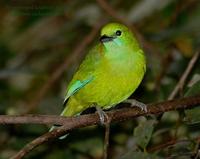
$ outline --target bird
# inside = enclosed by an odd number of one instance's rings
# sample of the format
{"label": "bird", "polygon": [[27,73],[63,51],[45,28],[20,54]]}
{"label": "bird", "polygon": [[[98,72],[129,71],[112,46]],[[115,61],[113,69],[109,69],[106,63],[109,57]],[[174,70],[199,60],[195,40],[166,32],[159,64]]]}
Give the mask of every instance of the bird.
{"label": "bird", "polygon": [[128,99],[131,95],[137,88],[141,82],[143,78],[146,71],[146,60],[144,52],[140,46],[138,41],[130,29],[126,26],[122,24],[113,22],[114,23],[109,23],[102,27],[100,34],[99,42],[90,50],[83,61],[80,65],[78,69],[73,76],[67,88],[66,95],[64,101],[64,109],[61,114],[61,116],[65,116],[67,117],[80,115],[83,111],[91,107],[95,107],[100,117],[101,122],[103,123],[105,115],[104,111],[114,107],[118,104],[122,102],[126,102],[139,107],[143,110],[147,111],[145,104],[136,100]]}

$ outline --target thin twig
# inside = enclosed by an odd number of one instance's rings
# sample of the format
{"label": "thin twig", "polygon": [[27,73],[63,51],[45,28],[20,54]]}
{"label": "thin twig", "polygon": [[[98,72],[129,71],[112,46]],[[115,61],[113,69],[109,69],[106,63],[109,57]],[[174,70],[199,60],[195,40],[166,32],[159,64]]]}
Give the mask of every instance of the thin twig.
{"label": "thin twig", "polygon": [[108,153],[109,143],[110,129],[110,122],[111,122],[109,118],[108,120],[105,124],[105,130],[104,145],[104,157],[102,158],[107,159],[108,157]]}
{"label": "thin twig", "polygon": [[195,53],[188,64],[188,65],[185,71],[182,75],[179,81],[174,89],[170,95],[169,94],[168,100],[175,99],[173,98],[177,95],[178,91],[182,91],[185,84],[186,80],[190,73],[193,67],[198,59],[200,52],[196,52],[198,53]]}
{"label": "thin twig", "polygon": [[197,153],[194,159],[199,159],[200,155],[200,150],[198,149]]}
{"label": "thin twig", "polygon": [[147,152],[155,152],[160,150],[164,150],[162,149],[167,148],[174,145],[178,143],[188,142],[192,142],[189,140],[178,140],[175,138],[174,138],[166,142],[165,140],[165,142],[158,145],[156,145],[147,149]]}
{"label": "thin twig", "polygon": [[[151,152],[150,153],[159,151],[164,149],[167,148],[171,147],[177,144],[184,143],[193,143],[193,141],[197,141],[199,144],[199,137],[192,139],[187,139],[177,140],[176,138],[172,138],[172,139],[166,142],[165,141],[162,143],[161,144],[150,147],[147,149],[147,152]],[[199,145],[198,143],[195,147],[195,149],[193,153],[194,155],[197,154],[198,154],[199,148],[198,150]]]}
{"label": "thin twig", "polygon": [[[195,97],[190,97],[174,100],[168,101],[152,104],[148,104],[148,112],[144,112],[136,108],[124,108],[111,111],[109,111],[106,113],[109,118],[111,122],[121,121],[140,116],[152,114],[158,114],[173,110],[182,109],[190,109],[200,104],[200,96],[193,96]],[[66,125],[64,125],[55,130],[51,132],[49,132],[35,139],[26,145],[15,155],[10,159],[20,159],[22,158],[35,148],[40,145],[52,139],[57,138],[65,134],[70,130],[77,128],[79,128],[93,125],[100,124],[100,120],[98,116],[98,114],[94,113],[96,114],[83,115],[76,117],[66,117],[65,119],[59,120],[62,118],[58,117],[57,119],[54,117],[55,122],[53,123],[56,124],[61,123]],[[31,121],[32,117],[29,117],[29,122],[24,122],[27,123],[40,123],[42,122],[36,121]],[[17,117],[13,117],[17,120],[21,119],[19,118],[21,117],[15,118]],[[5,124],[6,123],[5,119],[4,122],[0,122]]]}
{"label": "thin twig", "polygon": [[182,158],[186,158],[187,156],[188,159],[192,159],[192,156],[195,154],[192,152],[183,152],[173,155],[169,154],[171,155],[165,158],[166,159],[173,159]]}
{"label": "thin twig", "polygon": [[196,137],[198,138],[195,140],[197,142],[195,147],[194,154],[195,158],[193,159],[197,159],[200,158],[200,146],[199,148],[200,144],[200,137]]}
{"label": "thin twig", "polygon": [[129,26],[130,26],[130,24],[125,18],[120,15],[118,15],[114,8],[110,5],[104,0],[96,0],[101,8],[106,11],[107,14],[119,21]]}

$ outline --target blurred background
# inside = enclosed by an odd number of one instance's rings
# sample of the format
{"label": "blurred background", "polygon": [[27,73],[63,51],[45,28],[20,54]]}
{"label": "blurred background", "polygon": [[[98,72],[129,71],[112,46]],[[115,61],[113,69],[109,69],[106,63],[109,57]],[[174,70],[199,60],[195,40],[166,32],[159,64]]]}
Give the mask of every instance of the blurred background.
{"label": "blurred background", "polygon": [[[199,50],[200,42],[200,0],[137,0],[133,1],[127,0],[89,0],[85,1],[75,0],[40,1],[32,0],[27,1],[23,0],[0,0],[0,7],[0,114],[14,115],[29,114],[60,114],[63,108],[62,104],[67,85],[76,69],[89,49],[98,42],[100,29],[106,22],[120,22],[129,26],[136,35],[147,57],[147,71],[144,80],[132,97],[137,99],[145,103],[149,103],[167,100],[186,68],[193,55]],[[119,123],[115,123],[111,125],[109,155],[109,159],[166,158],[191,158],[195,156],[200,139],[200,110],[196,108],[189,111],[181,112],[176,111],[167,113],[166,112],[159,123],[154,116],[147,117],[143,117]],[[66,158],[75,159],[101,159],[103,155],[104,126],[94,126],[81,129],[75,130],[64,140],[55,140],[40,146],[25,157],[28,159],[40,158],[45,159],[62,159]],[[20,150],[24,145],[48,131],[48,127],[43,125],[0,125],[0,159],[6,159],[10,157]],[[177,97],[200,94],[200,63],[199,59],[187,79],[187,83]]]}

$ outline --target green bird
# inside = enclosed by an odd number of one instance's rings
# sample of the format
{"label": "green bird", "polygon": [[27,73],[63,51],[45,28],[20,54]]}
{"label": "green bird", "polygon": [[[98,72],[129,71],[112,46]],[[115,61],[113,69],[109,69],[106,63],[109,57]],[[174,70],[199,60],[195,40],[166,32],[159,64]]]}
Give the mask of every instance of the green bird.
{"label": "green bird", "polygon": [[[90,107],[96,107],[100,115],[100,119],[103,120],[102,111],[100,110],[106,110],[113,107],[119,103],[126,100],[136,89],[138,87],[142,80],[146,70],[146,63],[145,56],[137,41],[135,37],[129,29],[125,26],[121,24],[117,23],[110,23],[101,28],[100,38],[100,42],[95,46],[91,49],[81,64],[68,86],[66,95],[64,103],[65,107],[61,115],[64,116],[73,116],[79,114],[85,110]],[[146,110],[146,105],[135,100],[128,100],[125,102],[131,103],[136,106],[140,107],[144,110]]]}

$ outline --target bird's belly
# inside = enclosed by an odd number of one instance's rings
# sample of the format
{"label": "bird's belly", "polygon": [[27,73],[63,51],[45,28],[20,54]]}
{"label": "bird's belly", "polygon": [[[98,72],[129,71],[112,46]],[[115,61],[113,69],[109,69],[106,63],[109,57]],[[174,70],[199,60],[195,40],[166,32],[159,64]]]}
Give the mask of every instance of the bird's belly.
{"label": "bird's belly", "polygon": [[89,105],[96,104],[104,109],[106,109],[112,107],[112,106],[117,104],[126,99],[131,95],[138,86],[141,81],[142,78],[138,78],[137,74],[133,72],[131,73],[124,74],[126,73],[124,73],[120,75],[106,74],[105,73],[97,76],[95,80],[94,80],[83,88],[75,95],[76,99],[80,100],[84,103],[88,103]]}

